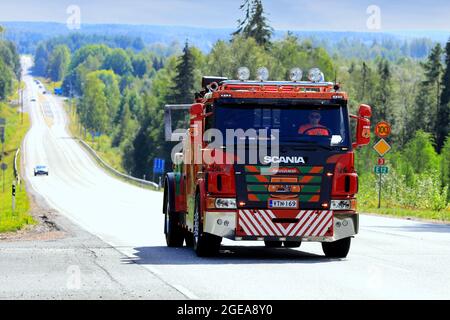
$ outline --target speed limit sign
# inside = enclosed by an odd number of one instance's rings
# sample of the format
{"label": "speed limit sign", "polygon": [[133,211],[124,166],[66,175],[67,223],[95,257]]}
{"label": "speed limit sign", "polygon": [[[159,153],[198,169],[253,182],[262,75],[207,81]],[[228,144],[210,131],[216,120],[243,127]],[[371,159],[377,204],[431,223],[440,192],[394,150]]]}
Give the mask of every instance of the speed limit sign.
{"label": "speed limit sign", "polygon": [[390,135],[391,131],[391,127],[389,123],[385,121],[382,121],[378,123],[375,128],[375,134],[380,138],[386,138]]}

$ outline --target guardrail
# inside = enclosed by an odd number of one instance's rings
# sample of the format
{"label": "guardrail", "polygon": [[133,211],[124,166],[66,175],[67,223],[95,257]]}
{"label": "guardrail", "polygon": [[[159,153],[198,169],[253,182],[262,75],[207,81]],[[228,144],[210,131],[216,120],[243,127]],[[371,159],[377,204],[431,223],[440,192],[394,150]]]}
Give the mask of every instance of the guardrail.
{"label": "guardrail", "polygon": [[17,160],[20,153],[20,149],[19,147],[16,151],[14,158],[14,162],[13,166],[14,176],[18,184],[20,185],[20,176],[17,164]]}
{"label": "guardrail", "polygon": [[78,138],[76,138],[80,144],[92,157],[97,163],[109,173],[114,176],[124,181],[139,187],[146,188],[154,190],[159,189],[159,185],[153,182],[133,177],[120,172],[112,167],[103,160],[95,151],[95,150],[84,141]]}

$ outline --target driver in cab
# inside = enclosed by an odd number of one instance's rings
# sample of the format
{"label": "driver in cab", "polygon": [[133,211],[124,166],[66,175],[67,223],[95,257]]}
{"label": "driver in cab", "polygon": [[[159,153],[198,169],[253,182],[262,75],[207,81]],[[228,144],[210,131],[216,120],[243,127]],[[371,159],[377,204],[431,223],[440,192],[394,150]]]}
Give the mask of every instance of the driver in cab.
{"label": "driver in cab", "polygon": [[329,129],[319,123],[321,119],[321,116],[319,111],[313,111],[308,115],[309,123],[301,125],[298,130],[299,135],[300,134],[309,135],[322,136],[326,136],[330,135],[330,133]]}

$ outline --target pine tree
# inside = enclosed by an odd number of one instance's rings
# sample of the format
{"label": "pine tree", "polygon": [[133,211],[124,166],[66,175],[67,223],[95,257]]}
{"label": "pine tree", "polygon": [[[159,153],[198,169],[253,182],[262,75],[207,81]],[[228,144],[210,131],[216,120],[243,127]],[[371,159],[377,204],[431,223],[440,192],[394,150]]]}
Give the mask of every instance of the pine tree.
{"label": "pine tree", "polygon": [[416,103],[413,120],[415,123],[413,125],[416,130],[421,129],[427,132],[432,133],[435,138],[437,137],[437,128],[438,130],[437,122],[440,116],[439,113],[441,86],[441,79],[443,72],[443,67],[441,61],[443,51],[441,45],[437,44],[430,53],[426,62],[421,64],[424,71],[425,79],[421,82],[421,86],[418,94],[416,98]]}
{"label": "pine tree", "polygon": [[364,101],[364,100],[366,97],[366,92],[368,81],[369,76],[370,72],[370,68],[367,66],[366,62],[363,62],[361,70],[361,83],[359,99],[360,101]]}
{"label": "pine tree", "polygon": [[438,151],[440,151],[444,143],[445,138],[449,135],[450,129],[450,38],[446,45],[445,52],[446,56],[445,63],[446,64],[445,71],[442,78],[442,90],[440,98],[440,103],[436,125],[436,142]]}
{"label": "pine tree", "polygon": [[245,9],[245,18],[242,20],[238,20],[239,25],[237,30],[232,35],[242,35],[246,38],[251,37],[255,39],[258,44],[267,48],[272,43],[270,42],[273,32],[273,28],[269,26],[267,19],[265,15],[262,0],[245,0],[241,6],[241,10]]}
{"label": "pine tree", "polygon": [[242,34],[243,30],[245,29],[249,22],[251,14],[252,7],[254,1],[252,0],[244,0],[243,4],[240,6],[240,10],[245,10],[245,15],[244,19],[239,19],[238,22],[238,29],[234,32],[231,34],[234,36]]}
{"label": "pine tree", "polygon": [[183,55],[180,56],[178,63],[176,67],[176,75],[174,79],[174,85],[171,90],[171,93],[168,98],[169,103],[184,104],[193,102],[195,84],[194,81],[194,58],[190,49],[187,41],[183,50]]}
{"label": "pine tree", "polygon": [[394,124],[395,120],[392,105],[393,86],[392,85],[392,76],[390,64],[387,60],[381,60],[378,64],[378,73],[380,77],[378,86],[376,90],[374,101],[374,115],[373,120],[375,123],[379,121],[384,120]]}

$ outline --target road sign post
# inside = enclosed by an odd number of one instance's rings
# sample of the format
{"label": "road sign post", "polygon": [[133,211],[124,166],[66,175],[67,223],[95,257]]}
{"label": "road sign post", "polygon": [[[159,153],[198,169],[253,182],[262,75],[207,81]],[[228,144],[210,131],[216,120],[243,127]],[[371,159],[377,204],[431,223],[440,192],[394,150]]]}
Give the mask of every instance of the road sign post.
{"label": "road sign post", "polygon": [[382,121],[377,124],[375,128],[375,135],[381,139],[375,144],[373,148],[377,152],[379,156],[377,164],[374,168],[374,173],[379,175],[378,198],[378,208],[382,207],[381,206],[382,178],[382,175],[388,173],[388,168],[385,164],[384,156],[391,150],[391,146],[387,142],[385,139],[391,134],[391,127],[389,123],[385,121]]}
{"label": "road sign post", "polygon": [[14,183],[12,185],[12,211],[14,214],[15,210],[15,203],[16,187]]}
{"label": "road sign post", "polygon": [[6,163],[1,163],[0,167],[2,171],[3,189],[2,187],[3,192],[5,192],[5,172],[8,167]]}
{"label": "road sign post", "polygon": [[379,173],[379,183],[378,198],[378,209],[382,208],[381,207],[381,194],[382,190],[381,186],[382,182],[382,175],[383,174]]}

